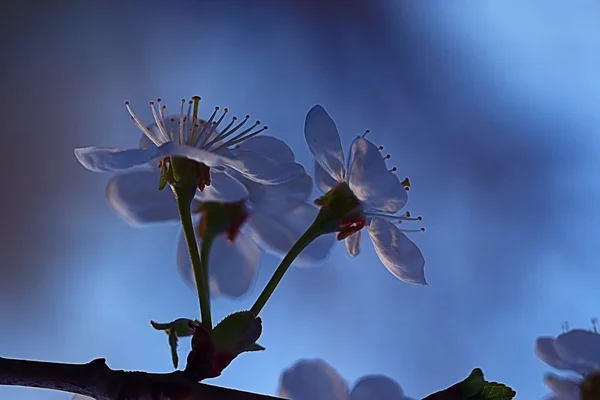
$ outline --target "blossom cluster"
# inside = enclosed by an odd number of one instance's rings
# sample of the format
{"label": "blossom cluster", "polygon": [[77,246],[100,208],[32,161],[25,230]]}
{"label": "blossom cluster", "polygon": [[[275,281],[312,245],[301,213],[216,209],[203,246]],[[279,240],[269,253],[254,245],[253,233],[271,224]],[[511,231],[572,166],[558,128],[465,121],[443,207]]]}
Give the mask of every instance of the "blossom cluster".
{"label": "blossom cluster", "polygon": [[[414,284],[426,284],[424,269],[425,260],[419,249],[398,226],[400,222],[421,220],[399,211],[407,204],[408,179],[401,181],[396,174],[396,168],[388,168],[380,147],[371,142],[364,134],[356,137],[351,143],[346,160],[336,124],[322,106],[316,104],[306,115],[304,134],[308,147],[314,158],[313,177],[296,160],[292,150],[282,139],[264,134],[267,128],[258,121],[251,123],[249,114],[242,118],[230,117],[229,109],[216,107],[207,119],[198,118],[200,98],[196,96],[187,102],[182,100],[178,112],[170,113],[160,99],[150,104],[153,121],[144,124],[126,102],[126,107],[132,120],[141,132],[139,147],[132,149],[89,147],[76,149],[75,154],[80,163],[89,170],[114,173],[107,184],[106,195],[109,205],[131,226],[144,226],[160,223],[178,223],[180,218],[173,193],[157,189],[167,166],[181,159],[189,160],[195,171],[197,188],[192,204],[196,235],[203,238],[204,203],[211,202],[236,205],[237,220],[229,226],[228,234],[215,236],[211,251],[211,267],[208,279],[211,296],[239,297],[251,288],[263,252],[285,255],[318,215],[319,207],[339,210],[340,198],[351,207],[336,215],[336,225],[327,232],[338,232],[337,239],[343,240],[350,256],[359,255],[361,231],[365,229],[381,262],[397,279]],[[335,241],[335,236],[329,233],[317,238],[298,255],[293,265],[313,265],[326,259]],[[195,284],[185,239],[182,234],[177,241],[176,264],[183,279],[194,288]],[[316,200],[312,198],[313,183],[324,195]]]}

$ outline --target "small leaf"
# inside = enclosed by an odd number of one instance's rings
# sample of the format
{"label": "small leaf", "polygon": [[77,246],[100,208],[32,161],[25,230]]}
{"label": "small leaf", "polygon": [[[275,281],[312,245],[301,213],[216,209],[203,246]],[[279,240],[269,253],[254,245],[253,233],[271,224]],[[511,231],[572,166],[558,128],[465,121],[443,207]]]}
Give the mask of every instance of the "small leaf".
{"label": "small leaf", "polygon": [[169,343],[171,350],[171,355],[174,368],[177,369],[178,367],[178,362],[179,360],[177,352],[178,340],[178,336],[174,333],[170,333],[169,336]]}
{"label": "small leaf", "polygon": [[266,348],[257,343],[255,343],[249,347],[246,351],[248,352],[259,351],[264,351],[265,349]]}
{"label": "small leaf", "polygon": [[516,392],[511,388],[503,384],[495,382],[489,382],[485,380],[482,370],[476,367],[466,379],[443,390],[432,394],[422,400],[511,400],[516,396]]}
{"label": "small leaf", "polygon": [[487,382],[483,391],[479,398],[489,400],[512,400],[516,396],[516,392],[511,388],[503,384],[495,382]]}
{"label": "small leaf", "polygon": [[250,350],[256,343],[262,332],[262,324],[261,319],[256,317],[251,311],[241,311],[229,315],[214,327],[212,334],[215,347],[218,353],[229,353],[235,357],[241,353]]}
{"label": "small leaf", "polygon": [[150,321],[151,326],[156,330],[163,331],[168,335],[169,343],[173,365],[175,369],[178,367],[178,361],[179,361],[177,352],[178,340],[179,337],[187,337],[193,335],[200,323],[196,320],[192,320],[185,318],[180,318],[167,323],[159,323],[154,321]]}

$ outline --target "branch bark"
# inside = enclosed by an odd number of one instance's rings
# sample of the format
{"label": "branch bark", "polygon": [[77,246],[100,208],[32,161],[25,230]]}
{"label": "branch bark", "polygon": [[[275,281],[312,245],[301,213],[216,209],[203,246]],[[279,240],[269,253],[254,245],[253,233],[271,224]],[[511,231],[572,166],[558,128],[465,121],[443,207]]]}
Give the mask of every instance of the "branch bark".
{"label": "branch bark", "polygon": [[86,396],[99,400],[282,400],[275,397],[193,382],[180,371],[168,373],[152,373],[132,371],[113,370],[106,365],[105,359],[96,359],[86,364],[71,364],[4,358],[0,357],[0,385],[23,386],[63,391]]}

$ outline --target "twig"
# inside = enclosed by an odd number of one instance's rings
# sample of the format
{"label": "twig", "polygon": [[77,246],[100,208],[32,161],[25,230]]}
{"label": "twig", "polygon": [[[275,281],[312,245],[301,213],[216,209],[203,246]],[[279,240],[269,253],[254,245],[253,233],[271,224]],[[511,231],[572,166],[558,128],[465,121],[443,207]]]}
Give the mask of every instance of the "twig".
{"label": "twig", "polygon": [[189,379],[180,371],[168,373],[160,373],[134,372],[110,369],[106,364],[105,359],[96,359],[86,364],[72,364],[0,358],[0,385],[22,386],[58,390],[87,396],[100,400],[279,400],[275,397],[262,395],[194,382]]}

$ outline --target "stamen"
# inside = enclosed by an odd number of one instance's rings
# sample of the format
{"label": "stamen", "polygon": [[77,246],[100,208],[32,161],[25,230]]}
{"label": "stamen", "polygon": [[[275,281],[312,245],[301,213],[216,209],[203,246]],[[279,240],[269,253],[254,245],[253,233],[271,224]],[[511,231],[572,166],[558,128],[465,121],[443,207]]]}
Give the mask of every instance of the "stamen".
{"label": "stamen", "polygon": [[212,130],[213,126],[213,120],[220,108],[216,105],[213,112],[207,121],[200,121],[200,125],[202,128],[197,132],[197,136],[192,136],[189,142],[193,147],[198,147],[201,139],[204,139],[206,142],[206,138]]}
{"label": "stamen", "polygon": [[370,133],[370,130],[368,129],[362,134],[361,138],[362,136],[363,138],[368,134]]}
{"label": "stamen", "polygon": [[403,187],[404,185],[405,190],[409,190],[411,186],[411,185],[410,181],[408,177],[407,177],[400,183]]}
{"label": "stamen", "polygon": [[389,159],[392,157],[390,156],[392,155],[388,154],[383,158],[385,159]]}
{"label": "stamen", "polygon": [[392,167],[390,170],[390,172],[394,172],[398,170],[397,169],[396,167]]}
{"label": "stamen", "polygon": [[383,146],[379,146],[378,148],[379,150],[383,150],[385,148]]}
{"label": "stamen", "polygon": [[191,104],[193,104],[193,110],[192,119],[191,124],[192,122],[191,132],[186,141],[189,144],[193,143],[193,139],[195,135],[198,126],[196,122],[198,118],[197,119],[199,103],[201,99],[199,96],[193,96],[192,99]]}
{"label": "stamen", "polygon": [[158,112],[157,111],[155,105],[155,103],[151,101],[150,104],[149,102],[151,108],[152,114],[159,131],[163,137],[167,142],[171,140],[167,132],[166,133],[166,128],[164,124],[164,120],[161,119]]}
{"label": "stamen", "polygon": [[234,133],[239,129],[249,120],[250,116],[251,115],[246,115],[244,119],[239,123],[233,129],[229,130],[228,129],[233,123],[236,119],[236,117],[233,117],[233,122],[226,127],[228,128],[224,130],[218,135],[208,144],[205,146],[211,146],[218,141],[223,140]]}
{"label": "stamen", "polygon": [[425,232],[425,228],[421,228],[419,229],[399,229],[400,231],[409,233],[424,232]]}
{"label": "stamen", "polygon": [[268,130],[268,126],[264,126],[260,129],[247,135],[246,134],[252,130],[260,125],[260,121],[256,121],[256,122],[253,127],[249,128],[230,140],[225,144],[223,145],[228,146],[233,146],[249,139],[257,135],[266,130]]}
{"label": "stamen", "polygon": [[184,97],[181,101],[180,115],[179,120],[179,145],[183,144],[184,130],[184,125],[185,121],[184,120],[184,116],[183,112],[185,103],[186,101]]}
{"label": "stamen", "polygon": [[135,124],[146,136],[149,139],[157,146],[159,146],[163,143],[161,143],[154,136],[139,119],[133,112],[131,108],[130,109],[129,101],[126,101],[125,104],[127,110],[132,120]]}

